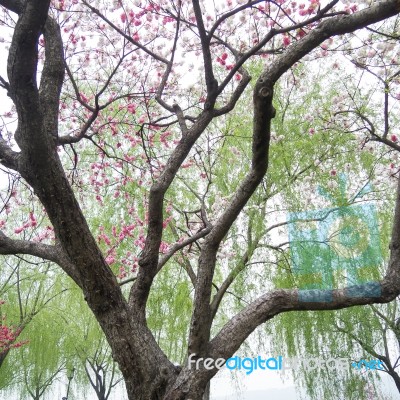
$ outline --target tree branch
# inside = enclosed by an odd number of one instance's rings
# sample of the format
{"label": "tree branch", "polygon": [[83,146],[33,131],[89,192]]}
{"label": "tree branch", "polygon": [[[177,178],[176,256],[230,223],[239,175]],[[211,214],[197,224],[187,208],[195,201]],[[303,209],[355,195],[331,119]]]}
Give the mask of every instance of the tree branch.
{"label": "tree branch", "polygon": [[163,220],[163,206],[165,194],[175,177],[177,172],[193,146],[213,118],[212,113],[205,110],[182,138],[167,162],[163,172],[156,182],[151,187],[149,196],[148,219],[148,228],[145,245],[139,263],[140,267],[137,279],[131,289],[129,303],[137,312],[141,311],[143,319],[145,316],[145,307],[152,282],[157,271],[159,252],[163,230],[162,222]]}
{"label": "tree branch", "polygon": [[[171,52],[171,56],[164,73],[155,98],[158,103],[168,111],[173,112],[175,111],[174,108],[169,105],[162,99],[162,95],[166,84],[172,70],[178,39],[179,37],[180,25],[181,3],[179,3],[178,17],[176,27],[174,40]],[[182,121],[178,115],[178,120]]]}
{"label": "tree branch", "polygon": [[74,265],[68,258],[59,245],[49,245],[31,241],[20,240],[12,239],[4,234],[4,232],[0,230],[0,255],[10,255],[23,254],[30,255],[54,262],[60,266],[75,280],[76,276],[76,268]]}
{"label": "tree branch", "polygon": [[226,105],[220,108],[213,111],[213,115],[216,116],[220,116],[228,113],[232,110],[233,110],[237,102],[241,96],[251,79],[251,77],[244,69],[240,72],[242,72],[242,78],[232,94],[231,97]]}
{"label": "tree branch", "polygon": [[122,36],[127,40],[155,59],[165,64],[168,64],[168,60],[158,55],[150,50],[145,46],[136,41],[131,37],[124,32],[114,24],[102,14],[101,14],[99,10],[89,4],[84,0],[81,2],[87,7],[95,14],[98,16],[111,27]]}
{"label": "tree branch", "polygon": [[236,57],[236,63],[224,80],[220,85],[218,89],[218,93],[221,93],[233,77],[250,57],[256,54],[274,37],[279,34],[285,33],[302,28],[316,22],[321,20],[323,18],[328,17],[327,13],[339,0],[334,0],[329,3],[323,8],[314,16],[300,23],[290,26],[286,28],[276,29],[271,29],[268,33],[258,44],[254,46],[245,53],[240,55],[238,54]]}
{"label": "tree branch", "polygon": [[160,259],[158,266],[157,271],[160,271],[161,269],[174,254],[181,249],[198,240],[204,237],[210,232],[211,228],[211,226],[207,226],[207,227],[203,229],[197,233],[184,240],[180,243],[176,243],[168,252],[167,254]]}
{"label": "tree branch", "polygon": [[6,141],[2,138],[1,133],[0,136],[0,163],[6,167],[12,169],[16,171],[18,171],[18,161],[19,153],[12,150],[11,148]]}
{"label": "tree branch", "polygon": [[223,238],[229,230],[243,208],[262,180],[267,170],[268,164],[268,153],[269,149],[271,121],[275,114],[275,110],[272,105],[273,91],[273,83],[259,79],[254,89],[253,102],[254,108],[253,125],[252,158],[251,169],[242,182],[223,213],[214,225],[206,239],[201,251],[195,291],[194,305],[189,340],[189,353],[202,354],[208,342],[213,318],[210,302],[212,283],[216,261],[216,255],[220,244]]}
{"label": "tree branch", "polygon": [[332,302],[305,303],[298,300],[298,289],[288,290],[282,289],[273,291],[264,295],[246,307],[224,326],[220,332],[210,341],[210,353],[213,358],[228,358],[238,349],[240,345],[249,335],[258,326],[277,315],[283,312],[307,310],[334,310],[359,305],[363,305],[375,303],[385,303],[394,299],[400,292],[400,287],[394,288],[392,283],[386,278],[380,283],[382,289],[380,297],[359,297],[349,298],[347,291],[353,287],[329,291],[333,298]]}
{"label": "tree branch", "polygon": [[40,100],[43,110],[45,130],[47,134],[52,136],[56,139],[58,136],[58,114],[60,95],[64,77],[64,58],[63,45],[61,35],[60,28],[56,21],[50,17],[48,17],[45,24],[43,33],[45,41],[45,59],[44,66],[41,78],[39,94]]}
{"label": "tree branch", "polygon": [[[311,303],[298,300],[298,289],[288,290],[275,290],[260,297],[240,312],[226,324],[210,343],[212,357],[229,357],[238,349],[240,345],[256,327],[282,312],[305,310],[331,310],[350,307],[356,305],[362,305],[376,303],[386,303],[396,298],[400,293],[400,179],[398,185],[391,245],[391,254],[386,275],[382,281],[378,282],[381,291],[379,297],[368,297],[368,285],[363,285],[329,291],[332,296],[332,302],[319,302]],[[353,288],[360,295],[356,297],[349,297],[348,293]],[[223,350],[221,343],[228,343]]]}
{"label": "tree branch", "polygon": [[207,96],[204,107],[205,110],[212,109],[214,106],[217,95],[218,83],[214,76],[213,69],[212,58],[210,48],[210,36],[208,36],[205,28],[200,5],[199,0],[192,0],[193,8],[196,19],[201,43],[203,59],[205,75],[205,79],[207,90]]}
{"label": "tree branch", "polygon": [[23,8],[23,1],[17,0],[0,0],[0,5],[17,14],[20,14]]}
{"label": "tree branch", "polygon": [[[399,13],[400,7],[399,0],[389,0],[377,3],[366,9],[351,15],[333,17],[323,21],[305,37],[292,45],[268,67],[261,75],[255,85],[253,99],[254,108],[253,127],[252,162],[251,169],[233,196],[231,201],[222,215],[214,225],[206,239],[200,255],[194,302],[194,309],[191,324],[189,340],[189,353],[202,354],[207,351],[208,343],[212,321],[210,303],[212,282],[216,261],[216,256],[220,243],[253,193],[256,189],[267,171],[271,120],[275,115],[275,111],[272,105],[273,91],[274,86],[281,76],[303,57],[318,46],[329,37],[351,32]],[[280,300],[286,300],[289,307],[292,300],[293,293],[278,291]],[[400,272],[396,271],[391,279],[400,286]],[[400,255],[395,258],[395,270],[399,269]],[[392,242],[399,246],[400,240]],[[275,306],[280,309],[279,301]],[[400,222],[400,204],[398,219]],[[253,329],[257,326],[262,322],[257,322]],[[337,307],[342,307],[340,300]],[[300,303],[300,307],[304,307],[304,303]],[[248,319],[245,323],[252,324]],[[270,310],[276,310],[273,306]],[[242,338],[240,344],[246,338]],[[398,233],[400,236],[400,225]],[[393,290],[397,292],[396,286]],[[283,301],[283,306],[287,305]]]}

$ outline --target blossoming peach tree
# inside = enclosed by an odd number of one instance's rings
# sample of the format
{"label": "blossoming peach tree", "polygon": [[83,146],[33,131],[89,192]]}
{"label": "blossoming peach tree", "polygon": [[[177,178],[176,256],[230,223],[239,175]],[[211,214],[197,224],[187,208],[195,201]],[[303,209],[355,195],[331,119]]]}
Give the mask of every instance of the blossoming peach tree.
{"label": "blossoming peach tree", "polygon": [[[300,128],[307,137],[333,134],[335,123],[364,143],[372,141],[392,152],[399,151],[393,114],[399,94],[397,18],[400,8],[399,0],[371,1],[238,1],[67,0],[2,0],[2,50],[8,52],[7,75],[0,76],[0,85],[13,104],[3,113],[0,152],[3,175],[0,255],[30,255],[57,263],[78,285],[106,337],[125,380],[129,399],[201,399],[209,381],[219,370],[189,367],[185,359],[179,367],[172,360],[161,329],[156,337],[154,328],[172,308],[178,325],[180,313],[190,316],[174,346],[184,346],[186,358],[230,358],[256,328],[282,312],[333,309],[393,300],[400,292],[400,199],[397,193],[390,257],[385,274],[379,281],[379,295],[361,291],[361,295],[351,297],[345,289],[330,290],[331,301],[301,301],[297,289],[278,289],[270,283],[246,288],[253,292],[252,299],[233,313],[227,298],[244,271],[251,271],[254,251],[271,231],[253,237],[253,227],[275,217],[262,206],[280,185],[279,176],[269,179],[269,162],[282,163],[293,186],[299,174],[317,170],[342,150],[351,136],[342,136],[336,150],[333,143],[320,158],[301,170],[304,147],[284,145]],[[328,109],[320,110],[319,115],[297,115],[297,123],[285,126],[285,116],[293,93],[303,97],[312,92],[317,81],[303,86],[301,68],[312,71],[322,68],[324,76],[348,63],[348,70],[341,70],[343,82],[368,73],[377,80],[374,97],[383,101],[383,111],[380,115],[356,104],[361,87],[336,94]],[[275,135],[270,128],[275,117],[281,134]],[[241,240],[249,249],[238,261]],[[251,85],[252,101],[241,103]],[[163,279],[175,284],[163,293]],[[247,122],[246,129],[238,129],[240,117]],[[321,87],[321,97],[332,94],[326,87]],[[274,101],[278,86],[284,95]],[[394,162],[390,179],[397,180]],[[235,140],[227,152],[225,141]],[[251,67],[261,60],[263,69]],[[22,221],[14,216],[24,210]],[[154,319],[155,303],[160,312]],[[330,176],[337,175],[333,165]]]}
{"label": "blossoming peach tree", "polygon": [[[5,357],[9,350],[13,348],[17,348],[23,345],[25,343],[22,341],[17,341],[18,336],[21,331],[17,328],[13,327],[6,324],[6,316],[2,316],[0,324],[0,364]],[[5,302],[0,300],[0,307]]]}

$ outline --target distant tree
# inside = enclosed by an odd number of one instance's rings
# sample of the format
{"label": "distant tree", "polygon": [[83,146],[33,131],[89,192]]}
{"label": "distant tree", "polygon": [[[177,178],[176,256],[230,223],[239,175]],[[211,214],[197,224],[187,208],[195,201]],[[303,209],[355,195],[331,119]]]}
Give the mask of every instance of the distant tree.
{"label": "distant tree", "polygon": [[[19,338],[23,331],[37,314],[55,298],[64,292],[56,278],[52,283],[46,281],[46,277],[52,273],[52,264],[48,262],[32,262],[33,266],[27,267],[27,260],[19,259],[11,260],[6,258],[0,268],[2,278],[0,281],[0,296],[7,301],[7,314],[12,322],[12,326],[2,325],[3,340],[0,340],[0,369],[11,348],[19,347],[23,344],[27,343],[28,339],[20,341]],[[7,320],[5,314],[2,322]]]}
{"label": "distant tree", "polygon": [[[6,325],[6,317],[1,316],[0,323],[0,365],[4,360],[10,349],[20,347],[24,342],[16,342],[20,332],[18,328],[15,328],[11,326]],[[0,306],[5,303],[2,301],[0,301]]]}

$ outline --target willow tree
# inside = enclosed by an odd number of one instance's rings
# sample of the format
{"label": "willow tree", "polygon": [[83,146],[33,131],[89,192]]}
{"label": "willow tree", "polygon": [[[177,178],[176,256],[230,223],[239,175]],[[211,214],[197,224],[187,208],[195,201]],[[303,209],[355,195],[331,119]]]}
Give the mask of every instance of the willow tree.
{"label": "willow tree", "polygon": [[[376,270],[368,273],[383,274],[391,258],[392,210],[397,198],[393,187],[397,181],[399,155],[397,147],[376,141],[376,132],[382,129],[393,142],[397,142],[397,135],[389,133],[388,126],[398,124],[398,116],[388,112],[389,107],[396,107],[396,95],[391,99],[390,92],[384,92],[392,83],[395,76],[399,74],[398,64],[393,61],[388,49],[397,38],[399,18],[381,24],[380,32],[386,34],[385,51],[380,55],[386,67],[379,75],[375,72],[381,67],[375,62],[361,63],[362,55],[374,51],[374,47],[357,49],[357,56],[348,59],[363,72],[356,81],[335,80],[334,92],[324,101],[318,98],[319,105],[311,107],[311,114],[317,115],[316,108],[322,109],[317,118],[327,123],[325,133],[336,139],[335,151],[341,149],[347,152],[341,164],[336,156],[331,165],[331,174],[325,173],[326,179],[312,182],[307,186],[311,197],[286,196],[282,202],[284,207],[294,212],[319,208],[326,210],[357,205],[374,204],[376,211],[376,222],[379,233],[376,242],[380,255]],[[271,350],[294,358],[306,354],[310,357],[345,358],[349,360],[347,367],[333,373],[327,366],[310,370],[293,371],[296,384],[304,387],[311,398],[334,399],[341,395],[348,399],[367,399],[374,395],[383,398],[382,387],[378,384],[382,376],[387,375],[393,380],[393,387],[400,388],[398,370],[399,334],[398,321],[398,298],[391,303],[364,307],[356,307],[335,311],[295,313],[284,314],[275,319],[271,331],[275,332]],[[281,248],[274,280],[278,287],[287,288],[299,286],[299,274],[295,275],[296,265],[290,254],[291,250],[287,241]],[[334,113],[326,113],[326,104],[341,102],[343,92],[352,93],[351,101]],[[353,228],[361,233],[359,242],[365,243],[372,239],[365,234],[366,225],[359,219],[360,225]],[[332,273],[339,282],[346,278],[346,271],[340,268]],[[379,362],[379,368],[369,369],[361,360]],[[330,239],[332,248],[336,246],[337,237],[333,234]],[[377,32],[371,28],[369,38],[376,38]],[[357,250],[357,240],[351,245]],[[317,270],[314,275],[314,279],[322,270]],[[305,221],[309,226],[316,221]],[[382,95],[375,96],[382,91]]]}
{"label": "willow tree", "polygon": [[[65,291],[65,288],[61,287],[60,274],[54,275],[52,280],[46,280],[48,276],[54,273],[51,263],[47,262],[38,262],[21,259],[4,259],[1,268],[0,266],[1,278],[0,295],[2,299],[2,336],[0,340],[2,345],[0,351],[0,368],[11,350],[26,343],[26,339],[21,341],[20,338],[22,333],[35,317],[39,313],[55,299]],[[5,323],[10,324],[9,328]]]}
{"label": "willow tree", "polygon": [[[55,262],[76,282],[105,334],[124,378],[130,399],[200,399],[209,381],[219,370],[175,365],[156,341],[148,323],[147,303],[163,270],[172,270],[177,275],[187,273],[192,286],[190,321],[187,327],[186,352],[196,358],[229,358],[257,327],[282,312],[333,309],[393,300],[400,291],[399,259],[400,199],[397,200],[391,244],[391,253],[385,276],[373,285],[380,291],[372,293],[364,285],[353,287],[350,297],[348,289],[328,290],[332,301],[303,301],[297,289],[276,289],[271,285],[237,313],[226,316],[223,325],[213,332],[213,322],[237,274],[229,274],[229,258],[217,259],[221,246],[228,233],[242,222],[242,212],[251,197],[263,184],[268,167],[272,120],[285,110],[273,107],[275,85],[298,63],[312,57],[328,57],[330,49],[343,56],[352,52],[348,45],[352,33],[368,27],[377,33],[376,43],[388,39],[379,35],[379,23],[397,15],[400,10],[399,1],[341,3],[337,0],[324,4],[314,0],[307,3],[256,1],[211,5],[198,1],[95,1],[0,0],[3,11],[3,26],[13,32],[7,51],[7,77],[1,77],[1,85],[14,104],[5,114],[0,147],[0,157],[6,173],[19,176],[32,191],[32,210],[21,225],[13,226],[12,211],[20,206],[11,192],[5,190],[6,214],[1,221],[0,254],[27,254]],[[212,152],[213,139],[204,141],[205,134],[232,112],[252,78],[245,63],[256,57],[263,57],[266,68],[254,78],[253,101],[247,108],[253,115],[250,159],[232,156],[226,178],[241,177],[227,198],[221,199],[213,192],[214,164],[203,163],[196,146]],[[398,150],[388,106],[384,125],[371,132],[375,139]],[[90,204],[113,201],[115,212],[109,220],[99,223]],[[383,88],[389,105],[396,92],[397,82],[395,77]],[[197,169],[201,170],[195,192],[183,184]],[[181,264],[180,251],[192,252],[197,264]],[[367,53],[356,66],[361,69],[370,59],[381,60],[379,56]],[[80,153],[98,156],[90,165],[81,162]],[[25,240],[24,235],[32,230],[37,232],[37,240]],[[33,222],[46,219],[50,225],[41,229]],[[364,33],[360,33],[361,46],[369,46]],[[359,112],[354,115],[362,121],[369,117]],[[223,283],[215,286],[214,279],[221,277]],[[328,74],[327,58],[321,60]],[[184,201],[185,209],[174,209]],[[199,65],[190,64],[195,55]],[[397,53],[395,44],[388,52]]]}

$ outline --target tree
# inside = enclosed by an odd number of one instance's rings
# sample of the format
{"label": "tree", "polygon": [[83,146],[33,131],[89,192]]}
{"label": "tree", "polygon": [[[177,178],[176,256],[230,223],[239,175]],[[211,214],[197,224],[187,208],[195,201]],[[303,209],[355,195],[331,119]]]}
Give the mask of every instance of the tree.
{"label": "tree", "polygon": [[[4,323],[6,317],[2,317],[0,327],[0,361],[3,362],[8,352],[12,348],[20,347],[24,342],[16,342],[19,334],[19,330],[13,327],[9,326]],[[0,305],[5,304],[1,300]]]}
{"label": "tree", "polygon": [[[362,138],[354,145],[365,149],[361,151],[356,150],[356,159],[352,158],[354,153],[348,152],[342,161],[351,160],[351,165],[339,164],[335,158],[335,169],[327,181],[320,180],[307,189],[311,192],[312,202],[307,204],[307,200],[286,196],[283,200],[284,206],[296,212],[319,207],[323,209],[373,202],[376,206],[379,231],[378,247],[382,256],[381,266],[386,266],[390,258],[391,223],[392,217],[391,211],[396,200],[390,187],[398,167],[398,151],[375,145],[374,131],[383,128],[388,117],[387,95],[377,99],[371,94],[377,86],[384,88],[393,73],[397,73],[398,65],[387,63],[387,70],[381,75],[374,75],[373,70],[376,64],[363,65],[367,86],[359,82],[345,82],[336,86],[336,91],[341,85],[345,92],[354,94],[351,102],[347,107],[337,112],[335,116],[354,113],[362,116],[361,120],[351,119],[331,126],[331,131],[335,131],[338,139],[361,129],[368,132],[368,138]],[[365,307],[356,307],[335,312],[286,314],[276,318],[270,331],[274,333],[273,352],[295,357],[300,357],[306,354],[310,357],[339,357],[350,358],[355,362],[362,360],[380,360],[383,371],[392,377],[394,383],[398,388],[397,360],[396,323],[397,305],[395,301],[386,305]],[[328,368],[310,371],[304,370],[295,374],[295,382],[300,386],[305,386],[308,394],[313,398],[337,398],[339,393],[346,398],[370,398],[370,391],[380,378],[381,374],[364,366],[352,368],[349,362],[349,368],[344,368],[333,376]],[[299,274],[294,274],[295,262],[289,257],[289,242],[281,247],[282,253],[278,260],[278,268],[275,273],[275,283],[277,287],[287,288],[299,286]],[[339,269],[335,274],[335,279],[344,281],[345,271]],[[354,170],[349,176],[348,172],[356,163],[362,168],[354,174]],[[393,26],[389,23],[385,28],[389,38]],[[319,270],[314,272],[312,279],[318,279]],[[304,225],[312,225],[316,220],[305,221]],[[329,97],[337,102],[337,94]],[[341,175],[344,171],[348,175],[346,180]],[[334,242],[337,239],[334,234],[330,241]],[[360,53],[369,49],[361,48]],[[282,274],[283,270],[291,273]],[[365,117],[373,114],[371,119]]]}
{"label": "tree", "polygon": [[69,305],[65,304],[65,309],[63,313],[66,319],[64,329],[67,329],[68,342],[64,348],[64,357],[68,360],[69,368],[74,371],[74,382],[81,396],[82,390],[91,387],[99,400],[107,400],[115,387],[121,382],[122,378],[118,370],[116,363],[112,360],[111,350],[97,322],[88,309],[79,292],[79,288],[75,288],[76,294]]}
{"label": "tree", "polygon": [[[339,358],[349,358],[353,361],[348,367],[334,374],[326,367],[310,371],[303,370],[295,372],[295,381],[297,385],[304,387],[310,397],[317,399],[323,397],[327,399],[338,398],[338,393],[344,398],[370,399],[370,391],[382,397],[381,388],[377,386],[382,374],[387,374],[392,378],[395,385],[399,390],[398,360],[397,327],[393,319],[397,311],[397,302],[393,302],[383,307],[370,306],[343,310],[337,314],[329,312],[319,314],[314,318],[307,313],[303,313],[300,318],[292,315],[291,326],[296,325],[296,340],[287,340],[282,344],[278,343],[284,338],[288,338],[289,332],[289,321],[285,318],[278,322],[277,332],[276,349],[291,357],[297,357],[305,353],[310,357],[319,357],[322,353],[327,360],[332,357]],[[374,360],[379,361],[379,368],[368,370],[366,363]]]}
{"label": "tree", "polygon": [[18,393],[19,398],[24,399],[33,399],[38,400],[44,397],[65,368],[66,364],[66,360],[63,356],[63,343],[65,340],[65,331],[59,328],[61,317],[48,308],[44,308],[34,317],[26,327],[21,334],[22,338],[29,337],[29,343],[16,350],[9,353],[5,359],[1,368],[1,387],[2,393],[11,395]]}
{"label": "tree", "polygon": [[[104,400],[109,397],[112,390],[121,380],[121,376],[111,356],[111,352],[103,334],[75,284],[67,277],[50,267],[50,263],[46,262],[41,265],[33,262],[29,263],[20,259],[17,266],[7,265],[2,269],[6,282],[3,286],[3,295],[11,305],[5,310],[12,321],[16,318],[24,323],[18,337],[19,342],[14,340],[13,347],[19,347],[24,343],[26,347],[7,353],[0,368],[0,392],[9,397],[17,393],[20,399],[38,399],[55,394],[55,385],[59,382],[64,390],[63,382],[68,382],[66,392],[71,396],[78,390],[81,397],[92,387],[99,399]],[[7,277],[6,272],[9,267],[14,273]],[[47,274],[52,276],[51,280],[45,279]]]}
{"label": "tree", "polygon": [[[38,263],[32,262],[34,268],[30,268],[24,265],[24,261],[21,257],[15,264],[6,259],[1,267],[2,283],[0,289],[0,295],[7,300],[7,315],[14,321],[13,328],[5,326],[2,327],[6,342],[6,345],[1,347],[0,358],[0,367],[1,367],[11,348],[19,347],[23,344],[29,340],[19,341],[19,336],[37,314],[57,297],[66,290],[60,287],[60,281],[55,276],[50,286],[46,286],[47,281],[46,277],[52,273],[51,263],[47,262]],[[26,259],[25,263],[30,263]]]}
{"label": "tree", "polygon": [[[40,204],[27,215],[24,225],[15,228],[6,218],[1,221],[0,254],[27,254],[55,262],[76,282],[105,334],[124,378],[130,399],[200,399],[217,369],[190,369],[186,361],[179,367],[172,362],[157,342],[148,324],[147,305],[163,274],[186,272],[194,290],[187,336],[187,354],[200,358],[229,358],[257,327],[282,312],[306,310],[324,310],[391,301],[400,293],[399,271],[400,199],[398,193],[391,244],[391,254],[386,274],[379,282],[380,296],[373,296],[363,288],[357,297],[349,297],[345,289],[334,289],[332,301],[305,302],[298,298],[298,289],[273,289],[264,292],[234,315],[219,319],[220,326],[212,325],[225,297],[238,274],[229,274],[217,254],[231,231],[241,235],[240,224],[248,225],[242,211],[254,193],[264,185],[268,167],[272,120],[277,114],[273,104],[275,85],[298,63],[307,56],[321,56],[328,52],[331,43],[344,53],[349,51],[337,37],[369,27],[379,36],[379,23],[399,13],[399,1],[389,0],[371,4],[342,4],[335,0],[323,6],[314,0],[307,4],[256,1],[234,4],[230,1],[214,10],[196,0],[172,2],[116,2],[112,4],[83,1],[37,1],[0,0],[4,10],[3,25],[13,29],[7,64],[8,80],[2,76],[1,84],[14,104],[7,118],[17,117],[17,129],[4,123],[0,145],[1,164],[10,171],[17,172]],[[242,158],[238,171],[225,171],[227,181],[237,181],[227,199],[218,200],[213,181],[218,158],[203,160],[201,150],[214,148],[213,128],[224,123],[251,80],[245,63],[253,57],[265,57],[266,67],[256,78],[253,91],[251,153]],[[190,90],[180,82],[180,57],[192,51],[201,58],[202,75]],[[117,211],[100,227],[91,207],[94,201],[103,206],[110,201],[116,206],[132,202],[127,211]],[[54,237],[42,235],[35,240],[18,239],[18,235],[30,230],[39,218],[50,221]],[[385,129],[373,132],[375,140],[399,150],[396,138],[390,136],[390,116],[387,112]],[[98,156],[91,166],[95,173],[89,186],[81,173],[89,168],[83,163],[88,156]],[[194,181],[193,172],[185,172],[192,165],[202,171],[193,189],[187,182]],[[390,94],[397,82],[394,76],[385,89]],[[190,253],[190,263],[179,257],[180,252]],[[357,113],[358,120],[365,121],[365,115]],[[183,200],[182,187],[189,193]],[[214,281],[222,277],[222,283],[216,286]],[[118,282],[117,260],[121,267]],[[16,207],[9,195],[11,209]],[[17,14],[17,23],[9,12]],[[186,209],[176,210],[184,202]]]}

